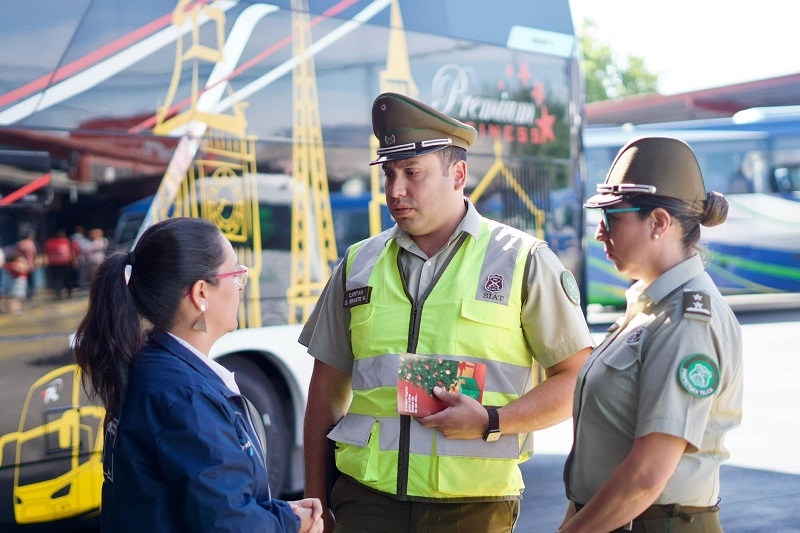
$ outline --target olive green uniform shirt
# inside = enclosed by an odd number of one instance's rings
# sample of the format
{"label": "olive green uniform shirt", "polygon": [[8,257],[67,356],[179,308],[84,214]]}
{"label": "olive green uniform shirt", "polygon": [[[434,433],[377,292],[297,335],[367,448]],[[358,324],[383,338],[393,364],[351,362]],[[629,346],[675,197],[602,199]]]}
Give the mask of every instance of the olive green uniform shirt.
{"label": "olive green uniform shirt", "polygon": [[627,292],[627,313],[609,329],[607,337],[592,353],[579,374],[573,409],[575,440],[566,468],[567,494],[572,501],[585,505],[627,456],[635,439],[657,431],[687,440],[688,446],[663,492],[654,503],[699,506],[716,505],[719,492],[719,466],[730,456],[723,444],[725,434],[740,424],[742,415],[742,344],[740,328],[734,315],[705,271],[700,256],[693,256],[663,274],[647,287],[637,282]]}

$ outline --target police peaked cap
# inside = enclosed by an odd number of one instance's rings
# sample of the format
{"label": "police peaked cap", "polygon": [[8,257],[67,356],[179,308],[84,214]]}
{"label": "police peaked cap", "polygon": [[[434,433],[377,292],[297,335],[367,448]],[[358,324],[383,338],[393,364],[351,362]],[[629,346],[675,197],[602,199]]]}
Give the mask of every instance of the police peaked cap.
{"label": "police peaked cap", "polygon": [[379,140],[378,158],[369,164],[373,165],[396,160],[406,159],[434,152],[452,146],[468,149],[476,140],[477,134],[475,129],[432,108],[407,96],[395,93],[383,93],[375,99],[372,109],[372,120],[374,136]]}
{"label": "police peaked cap", "polygon": [[705,201],[707,195],[701,171],[694,153],[686,143],[676,138],[660,137],[642,137],[631,141],[621,148],[611,166],[604,183],[597,185],[598,194],[591,197],[583,205],[587,208],[602,208],[611,206],[622,202],[626,195],[639,194],[651,194],[679,199],[691,203]]}

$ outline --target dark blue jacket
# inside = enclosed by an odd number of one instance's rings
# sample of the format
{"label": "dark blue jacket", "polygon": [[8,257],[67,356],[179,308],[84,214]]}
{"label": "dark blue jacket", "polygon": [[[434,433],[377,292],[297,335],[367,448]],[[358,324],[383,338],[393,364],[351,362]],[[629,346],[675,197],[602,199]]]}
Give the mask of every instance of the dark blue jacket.
{"label": "dark blue jacket", "polygon": [[198,532],[298,532],[300,523],[286,502],[271,499],[263,450],[249,418],[244,398],[231,392],[212,370],[172,337],[163,332],[152,334],[134,363],[119,418],[107,423],[104,456],[104,479],[102,497],[102,531],[121,533],[129,531],[152,533],[185,531]]}

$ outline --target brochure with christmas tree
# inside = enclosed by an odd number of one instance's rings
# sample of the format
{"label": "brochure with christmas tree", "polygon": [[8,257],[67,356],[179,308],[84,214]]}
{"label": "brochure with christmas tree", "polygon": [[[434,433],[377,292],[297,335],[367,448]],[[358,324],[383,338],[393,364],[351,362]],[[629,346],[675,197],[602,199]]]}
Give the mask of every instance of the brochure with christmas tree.
{"label": "brochure with christmas tree", "polygon": [[402,353],[400,357],[398,372],[397,401],[397,410],[399,414],[424,417],[443,410],[449,405],[434,396],[433,388],[439,386],[451,392],[466,394],[481,403],[486,374],[486,364],[452,360],[437,356]]}

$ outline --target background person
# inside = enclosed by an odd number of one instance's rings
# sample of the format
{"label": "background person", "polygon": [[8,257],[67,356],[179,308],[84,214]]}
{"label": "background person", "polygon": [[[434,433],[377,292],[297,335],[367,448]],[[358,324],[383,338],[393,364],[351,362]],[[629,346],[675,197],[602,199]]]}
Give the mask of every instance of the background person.
{"label": "background person", "polygon": [[57,299],[62,299],[62,291],[66,290],[67,297],[71,297],[74,284],[74,271],[77,266],[77,257],[70,241],[67,237],[64,230],[60,228],[54,236],[46,240],[44,246],[44,252],[46,260],[46,269],[48,281]]}
{"label": "background person", "polygon": [[[224,334],[236,329],[240,294],[246,282],[247,269],[239,265],[232,246],[212,223],[201,219],[178,218],[157,223],[146,230],[132,253],[112,255],[100,265],[90,289],[89,308],[77,331],[75,354],[87,380],[87,391],[100,399],[107,411],[105,423],[104,472],[101,519],[103,531],[180,531],[317,532],[322,530],[320,501],[310,499],[287,503],[270,497],[265,450],[249,404],[239,392],[233,374],[207,356],[213,344]],[[153,326],[145,335],[141,328],[142,318]],[[125,270],[130,265],[130,279],[126,285]]]}
{"label": "background person", "polygon": [[69,236],[77,261],[77,267],[75,270],[74,285],[79,288],[86,287],[88,282],[86,259],[85,254],[90,241],[85,234],[85,228],[79,225],[74,227],[73,234]]}
{"label": "background person", "polygon": [[[568,417],[577,373],[593,342],[579,305],[579,294],[574,279],[543,241],[480,216],[463,194],[467,176],[466,150],[476,139],[476,130],[403,95],[389,93],[378,96],[372,107],[373,128],[380,146],[375,164],[383,165],[387,204],[397,226],[348,248],[345,258],[335,270],[300,338],[315,360],[309,391],[304,430],[306,495],[320,498],[332,509],[337,531],[511,531],[518,515],[523,482],[518,463],[530,456],[533,444],[528,432],[554,425]],[[420,420],[396,414],[399,355],[403,352],[440,355],[450,359],[483,362],[488,366],[483,405],[469,396],[436,391],[451,407]],[[325,459],[328,427],[342,419],[328,437],[336,443],[336,465],[343,475],[337,480],[327,503]],[[531,390],[534,361],[546,369],[547,380]],[[326,529],[331,529],[332,517],[326,513]]]}
{"label": "background person", "polygon": [[35,240],[35,236],[33,231],[28,230],[24,233],[23,238],[18,241],[16,245],[16,250],[22,254],[27,264],[27,268],[26,281],[27,285],[26,292],[26,299],[31,300],[35,295],[36,285],[35,278],[37,267],[37,263],[38,247]]}
{"label": "background person", "polygon": [[571,501],[561,532],[610,531],[630,524],[634,532],[716,532],[722,530],[718,519],[719,465],[730,456],[723,445],[725,434],[740,424],[742,413],[742,342],[738,321],[707,274],[697,248],[701,227],[721,224],[727,216],[727,201],[720,193],[706,191],[698,164],[689,146],[673,138],[641,138],[622,147],[597,195],[587,200],[584,207],[601,209],[604,217],[595,234],[618,271],[638,281],[627,291],[627,313],[610,328],[607,336],[583,366],[576,389],[574,407],[575,440],[565,468],[566,493]]}
{"label": "background person", "polygon": [[2,300],[6,293],[6,271],[5,267],[6,257],[5,252],[2,246],[2,242],[0,240],[0,312],[4,311],[4,307],[2,304]]}
{"label": "background person", "polygon": [[105,258],[108,247],[108,240],[104,237],[103,230],[99,228],[94,228],[89,230],[88,237],[89,242],[85,244],[84,251],[84,255],[86,266],[86,271],[87,281],[90,283],[100,265]]}
{"label": "background person", "polygon": [[9,278],[6,283],[7,311],[12,314],[18,314],[22,312],[22,303],[26,298],[28,287],[27,281],[29,270],[27,260],[21,252],[17,251],[5,263],[5,268],[9,275]]}

